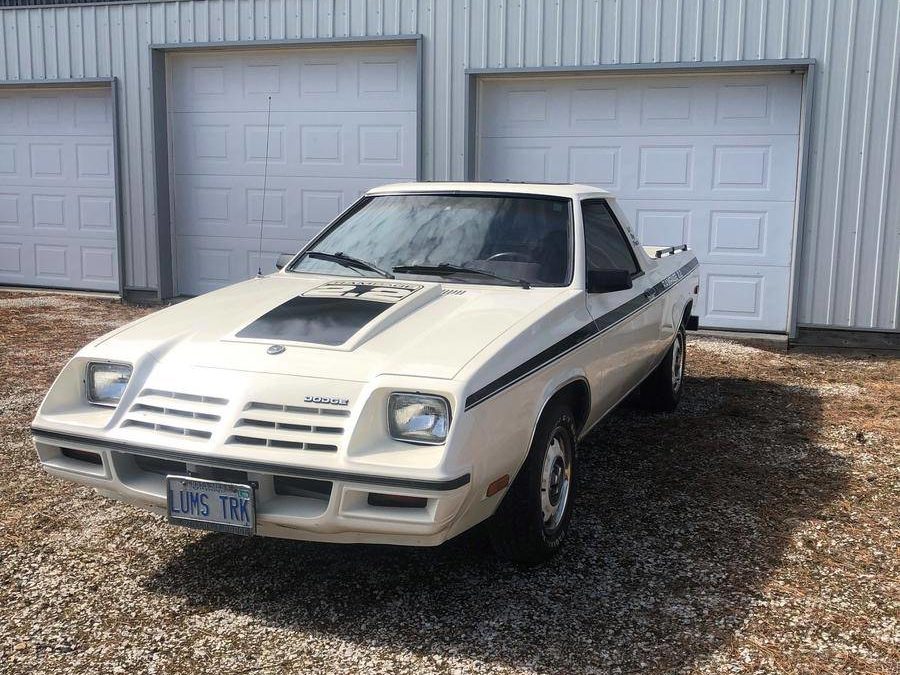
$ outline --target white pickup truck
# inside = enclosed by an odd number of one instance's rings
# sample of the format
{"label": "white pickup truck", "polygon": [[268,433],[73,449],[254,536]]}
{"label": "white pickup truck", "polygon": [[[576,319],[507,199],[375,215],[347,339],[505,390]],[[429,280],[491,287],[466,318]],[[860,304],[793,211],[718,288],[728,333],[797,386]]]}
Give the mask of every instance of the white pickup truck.
{"label": "white pickup truck", "polygon": [[63,369],[40,407],[32,426],[38,457],[48,473],[97,488],[103,494],[164,515],[173,523],[210,530],[317,541],[436,545],[486,520],[498,554],[519,561],[543,560],[558,549],[569,530],[575,493],[576,443],[636,387],[649,409],[671,412],[682,396],[686,329],[698,291],[697,259],[684,247],[641,247],[610,193],[584,185],[411,183],[372,189],[274,272],[174,305],[114,331],[84,347]]}

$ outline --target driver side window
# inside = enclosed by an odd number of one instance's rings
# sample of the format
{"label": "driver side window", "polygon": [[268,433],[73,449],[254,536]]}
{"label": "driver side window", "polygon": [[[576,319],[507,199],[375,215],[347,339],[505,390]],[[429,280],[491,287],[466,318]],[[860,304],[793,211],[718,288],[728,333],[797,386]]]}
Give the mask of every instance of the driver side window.
{"label": "driver side window", "polygon": [[586,271],[619,269],[626,270],[633,276],[641,271],[632,249],[614,215],[605,200],[587,200],[581,202],[585,243]]}

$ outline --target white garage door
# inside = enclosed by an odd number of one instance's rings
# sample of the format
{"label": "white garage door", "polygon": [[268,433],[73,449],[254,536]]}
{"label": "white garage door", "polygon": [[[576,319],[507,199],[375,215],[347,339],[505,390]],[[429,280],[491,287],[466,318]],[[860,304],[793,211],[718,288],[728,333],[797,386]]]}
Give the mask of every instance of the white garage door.
{"label": "white garage door", "polygon": [[107,89],[29,89],[0,89],[0,284],[9,284],[114,291],[118,291],[113,123],[111,99]]}
{"label": "white garage door", "polygon": [[193,296],[254,275],[258,267],[257,249],[263,206],[263,172],[266,153],[266,100],[271,96],[268,184],[264,212],[262,270],[270,272],[278,253],[295,251],[367,189],[381,183],[416,178],[416,57],[414,48],[392,46],[373,48],[286,49],[174,55],[168,65],[172,80],[170,114],[173,143],[174,224],[176,243],[178,292]]}
{"label": "white garage door", "polygon": [[490,80],[482,82],[479,103],[478,176],[484,180],[574,182],[591,184],[615,192],[643,242],[654,246],[689,242],[700,260],[702,280],[698,313],[701,326],[772,331],[786,331],[796,190],[801,77],[786,75],[765,75],[547,78]]}

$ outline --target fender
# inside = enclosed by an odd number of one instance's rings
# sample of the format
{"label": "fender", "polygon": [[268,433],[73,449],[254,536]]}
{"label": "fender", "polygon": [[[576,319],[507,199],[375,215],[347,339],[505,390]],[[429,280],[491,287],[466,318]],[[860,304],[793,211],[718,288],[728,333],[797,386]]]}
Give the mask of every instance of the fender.
{"label": "fender", "polygon": [[677,326],[686,325],[690,317],[689,313],[692,307],[693,301],[692,297],[686,297],[683,302],[679,301],[673,304],[672,319],[672,326]]}
{"label": "fender", "polygon": [[[549,382],[545,388],[537,414],[534,418],[528,442],[518,460],[516,470],[510,477],[509,486],[513,483],[522,467],[532,447],[538,426],[547,406],[554,396],[567,386],[578,381],[583,382],[587,389],[590,402],[590,385],[584,373],[579,370],[574,370],[565,375],[560,379],[555,378]],[[508,488],[505,488],[501,494],[501,499],[497,500],[494,508],[498,507]],[[582,438],[584,434],[580,434],[578,440]]]}
{"label": "fender", "polygon": [[[531,447],[534,441],[538,425],[550,401],[561,391],[569,385],[575,382],[582,382],[585,386],[588,392],[588,406],[590,406],[591,394],[590,384],[586,376],[583,372],[579,371],[577,373],[569,374],[566,378],[559,381],[551,380],[545,388],[545,394],[542,399],[538,412],[533,422],[532,429],[527,447],[520,463],[520,467]],[[588,411],[588,417],[590,417],[590,408]],[[547,391],[551,391],[548,396]]]}

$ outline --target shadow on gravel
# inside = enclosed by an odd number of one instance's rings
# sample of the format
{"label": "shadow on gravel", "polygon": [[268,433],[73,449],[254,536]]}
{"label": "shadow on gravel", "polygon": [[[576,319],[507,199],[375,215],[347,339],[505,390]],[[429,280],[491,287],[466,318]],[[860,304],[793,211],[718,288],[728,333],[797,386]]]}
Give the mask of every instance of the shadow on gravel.
{"label": "shadow on gravel", "polygon": [[722,645],[746,617],[756,594],[784,555],[790,535],[800,521],[816,518],[847,484],[844,461],[807,440],[820,421],[819,399],[810,391],[748,380],[692,378],[678,416],[652,415],[626,407],[616,412],[582,444],[580,489],[573,535],[563,553],[544,567],[521,569],[496,560],[480,536],[466,535],[435,549],[327,545],[209,535],[184,549],[149,581],[149,590],[180,596],[199,612],[224,608],[280,628],[316,632],[369,647],[407,650],[422,654],[451,655],[548,672],[580,672],[616,666],[626,671],[688,668]]}

